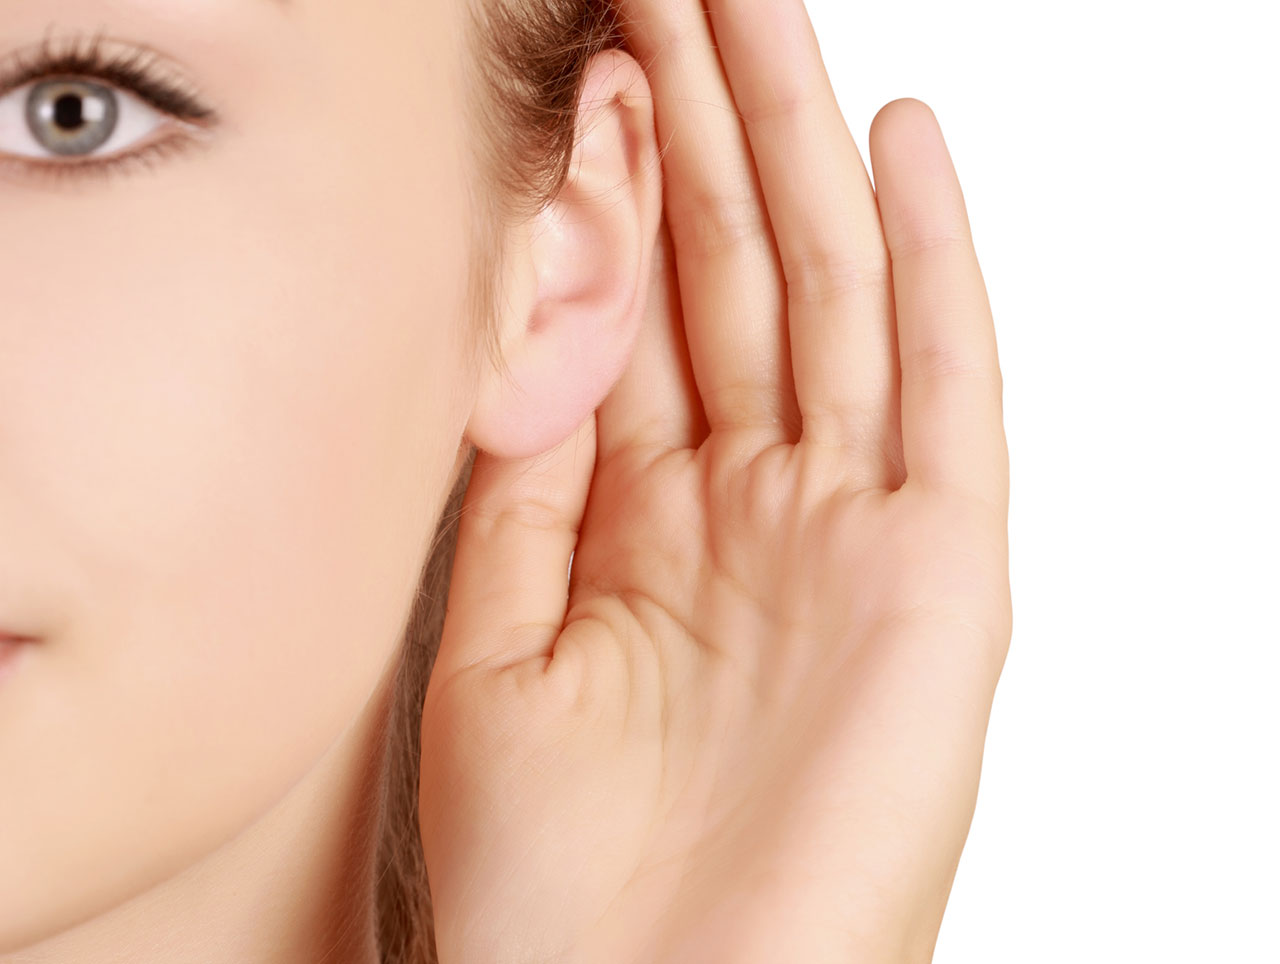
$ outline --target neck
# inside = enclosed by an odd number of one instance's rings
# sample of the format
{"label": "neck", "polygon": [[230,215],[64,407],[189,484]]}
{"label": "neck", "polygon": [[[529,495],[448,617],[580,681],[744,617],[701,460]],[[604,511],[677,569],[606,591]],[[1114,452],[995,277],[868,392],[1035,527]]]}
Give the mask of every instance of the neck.
{"label": "neck", "polygon": [[398,663],[393,658],[372,698],[359,716],[313,768],[272,810],[206,858],[155,888],[102,915],[19,953],[16,959],[0,958],[0,964],[263,964],[378,964],[374,871],[383,800],[382,783],[388,717]]}

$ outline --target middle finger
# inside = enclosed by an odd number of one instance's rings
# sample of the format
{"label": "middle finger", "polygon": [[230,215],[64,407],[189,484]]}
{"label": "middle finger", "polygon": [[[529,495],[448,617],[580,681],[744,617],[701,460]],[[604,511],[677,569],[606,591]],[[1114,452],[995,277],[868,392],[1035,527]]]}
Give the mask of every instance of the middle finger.
{"label": "middle finger", "polygon": [[628,0],[623,26],[629,46],[646,71],[654,95],[659,144],[663,154],[667,216],[673,244],[690,359],[710,431],[748,428],[764,443],[799,440],[801,421],[792,373],[782,270],[748,140],[716,49],[707,16],[698,0]]}

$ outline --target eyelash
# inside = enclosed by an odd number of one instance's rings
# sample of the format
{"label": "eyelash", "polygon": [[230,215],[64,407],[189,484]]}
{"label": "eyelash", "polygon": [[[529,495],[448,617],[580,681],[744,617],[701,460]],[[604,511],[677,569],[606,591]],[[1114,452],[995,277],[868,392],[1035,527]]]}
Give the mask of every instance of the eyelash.
{"label": "eyelash", "polygon": [[[72,37],[64,49],[57,49],[47,34],[33,53],[17,52],[0,69],[0,97],[28,83],[54,77],[94,78],[127,90],[149,105],[174,118],[202,128],[212,128],[218,121],[218,114],[196,96],[160,74],[156,56],[148,50],[135,48],[127,52],[108,54],[102,50],[103,35],[99,33],[90,38]],[[89,175],[107,177],[140,166],[146,167],[193,144],[194,136],[179,134],[147,143],[143,147],[97,159],[56,162],[0,156],[0,164],[14,165],[43,177],[61,180]]]}

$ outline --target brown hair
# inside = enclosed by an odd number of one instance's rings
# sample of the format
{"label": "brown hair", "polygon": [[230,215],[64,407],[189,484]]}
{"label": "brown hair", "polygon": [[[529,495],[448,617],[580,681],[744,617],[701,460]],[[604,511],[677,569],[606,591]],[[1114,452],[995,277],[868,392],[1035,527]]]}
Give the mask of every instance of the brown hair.
{"label": "brown hair", "polygon": [[[567,175],[577,137],[575,119],[585,67],[597,52],[624,45],[613,0],[466,0],[470,21],[467,89],[475,171],[472,194],[473,226],[467,312],[492,362],[503,367],[494,325],[504,264],[503,229],[537,212],[557,194]],[[472,447],[442,514],[421,577],[415,604],[407,624],[388,728],[389,739],[384,775],[386,791],[376,870],[379,951],[382,964],[437,964],[434,927],[418,822],[421,714],[427,683],[439,645],[462,504],[475,453]]]}

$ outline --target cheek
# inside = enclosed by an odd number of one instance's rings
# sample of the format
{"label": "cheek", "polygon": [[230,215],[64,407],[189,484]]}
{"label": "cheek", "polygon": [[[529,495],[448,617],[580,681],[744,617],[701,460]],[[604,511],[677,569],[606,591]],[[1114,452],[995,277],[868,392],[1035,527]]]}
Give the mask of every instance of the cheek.
{"label": "cheek", "polygon": [[[439,189],[448,172],[417,169],[420,194],[359,192],[339,157],[293,178],[282,168],[228,178],[252,186],[238,196],[174,181],[83,206],[76,232],[31,227],[25,272],[6,268],[4,281],[23,324],[2,327],[18,361],[1,362],[0,415],[6,461],[0,492],[0,518],[23,517],[32,552],[65,587],[62,636],[49,639],[0,700],[0,734],[23,731],[24,740],[0,739],[0,773],[20,794],[0,794],[0,827],[32,827],[40,832],[0,843],[0,866],[39,868],[20,880],[0,870],[0,906],[20,907],[30,893],[54,893],[69,880],[93,878],[101,893],[127,893],[213,848],[288,791],[357,715],[394,653],[448,483],[467,410],[468,386],[461,361],[463,212],[440,201],[463,192]],[[44,199],[39,217],[56,218],[73,210]],[[167,867],[138,862],[143,841]],[[123,217],[130,226],[124,242],[108,243]]]}

